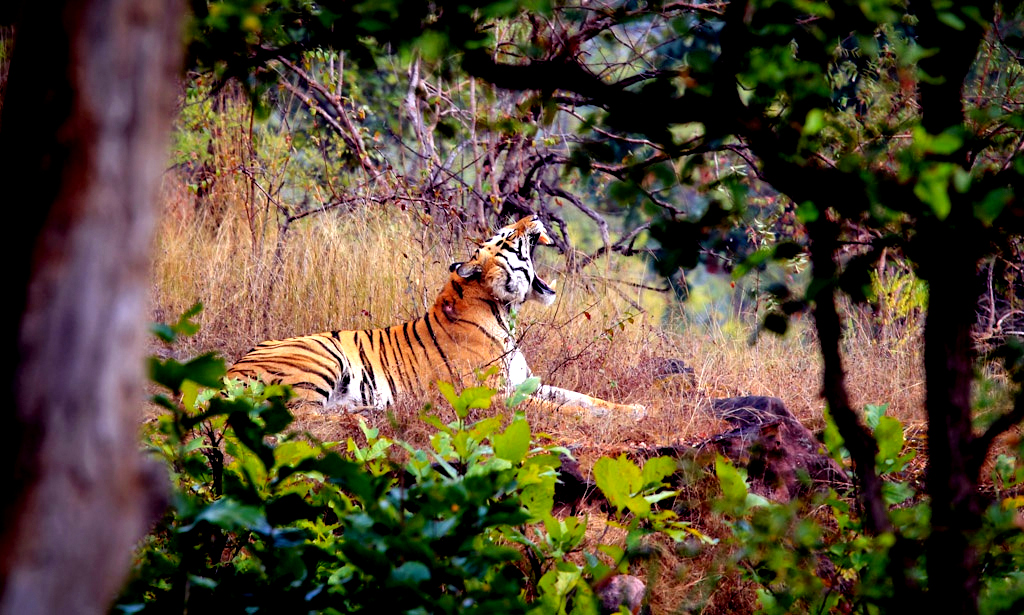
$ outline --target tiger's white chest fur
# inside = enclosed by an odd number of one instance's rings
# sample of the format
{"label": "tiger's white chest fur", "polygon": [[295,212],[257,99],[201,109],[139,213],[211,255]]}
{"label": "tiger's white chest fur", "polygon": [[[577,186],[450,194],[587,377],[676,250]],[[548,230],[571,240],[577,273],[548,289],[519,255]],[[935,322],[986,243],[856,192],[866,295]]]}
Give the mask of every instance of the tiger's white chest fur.
{"label": "tiger's white chest fur", "polygon": [[532,375],[524,355],[518,347],[513,346],[507,356],[506,365],[506,373],[510,389],[514,389],[526,380]]}

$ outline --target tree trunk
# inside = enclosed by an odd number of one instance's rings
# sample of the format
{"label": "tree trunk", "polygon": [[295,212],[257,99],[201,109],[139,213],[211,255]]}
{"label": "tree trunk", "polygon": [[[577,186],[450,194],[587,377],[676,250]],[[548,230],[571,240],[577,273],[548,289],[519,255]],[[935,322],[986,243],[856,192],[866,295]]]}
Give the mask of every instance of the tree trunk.
{"label": "tree trunk", "polygon": [[[978,612],[979,573],[976,553],[970,542],[980,526],[981,508],[978,493],[980,460],[974,458],[974,436],[971,423],[971,390],[974,352],[970,333],[975,317],[978,295],[972,248],[950,231],[932,239],[932,251],[928,269],[929,305],[925,326],[926,403],[928,415],[928,452],[927,491],[931,501],[932,532],[926,542],[930,611],[971,615]],[[948,248],[959,243],[956,250]]]}
{"label": "tree trunk", "polygon": [[158,474],[141,460],[137,436],[142,389],[149,261],[157,181],[162,168],[181,46],[179,27],[182,10],[177,0],[71,0],[61,3],[24,3],[0,126],[0,170],[8,199],[8,232],[5,241],[9,316],[0,330],[0,349],[7,365],[2,382],[4,425],[10,435],[0,461],[7,493],[0,514],[0,613],[105,613],[124,580],[135,542],[142,536],[162,499]]}

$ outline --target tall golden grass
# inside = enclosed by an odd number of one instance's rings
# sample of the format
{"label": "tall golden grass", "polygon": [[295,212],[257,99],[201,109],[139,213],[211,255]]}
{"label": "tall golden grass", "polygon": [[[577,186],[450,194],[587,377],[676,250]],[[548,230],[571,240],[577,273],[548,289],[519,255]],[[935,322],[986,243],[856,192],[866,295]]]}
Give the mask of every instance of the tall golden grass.
{"label": "tall golden grass", "polygon": [[[245,200],[252,198],[243,178],[222,178],[204,199],[197,198],[178,175],[168,174],[163,192],[164,214],[158,231],[153,276],[153,319],[171,320],[198,300],[204,304],[200,332],[172,350],[181,356],[214,350],[231,362],[260,340],[320,331],[384,326],[415,318],[428,308],[447,276],[449,264],[469,256],[473,241],[442,220],[426,221],[422,213],[377,205],[315,215],[291,225],[284,237],[273,219]],[[539,428],[583,445],[602,448],[630,442],[668,443],[699,439],[719,427],[697,409],[706,399],[739,395],[775,395],[812,428],[821,428],[820,363],[812,328],[798,319],[784,338],[766,333],[751,341],[751,326],[743,323],[666,325],[665,311],[688,311],[643,281],[644,265],[616,256],[573,273],[552,249],[539,259],[546,278],[558,280],[558,300],[549,308],[528,304],[520,318],[521,340],[533,371],[547,382],[620,402],[645,404],[649,415],[640,421],[618,417],[582,420],[565,417],[537,417]],[[918,340],[895,337],[889,344],[872,339],[866,326],[848,326],[845,357],[851,393],[856,405],[890,403],[890,412],[912,426],[922,421],[923,378]],[[693,376],[660,377],[657,366],[666,358],[679,359],[693,369]]]}

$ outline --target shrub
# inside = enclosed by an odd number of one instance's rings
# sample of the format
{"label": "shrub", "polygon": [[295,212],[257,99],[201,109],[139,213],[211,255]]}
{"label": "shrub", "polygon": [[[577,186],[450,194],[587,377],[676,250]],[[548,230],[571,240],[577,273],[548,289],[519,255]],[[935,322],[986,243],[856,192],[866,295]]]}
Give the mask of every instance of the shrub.
{"label": "shrub", "polygon": [[[450,385],[440,385],[457,416],[450,424],[425,411],[422,416],[435,430],[429,451],[384,438],[363,423],[364,447],[349,439],[345,456],[306,436],[287,431],[292,419],[286,404],[290,392],[283,387],[224,383],[224,361],[209,353],[183,363],[173,359],[151,359],[151,378],[164,390],[152,400],[165,411],[146,428],[145,447],[167,463],[175,486],[171,507],[138,549],[133,576],[115,607],[116,612],[250,613],[279,611],[342,613],[378,610],[413,613],[596,613],[592,582],[629,565],[626,550],[605,549],[613,561],[591,552],[580,565],[566,557],[581,550],[586,521],[551,514],[563,447],[537,446],[525,417],[517,412],[509,423],[500,414],[469,423],[472,410],[491,407],[495,390],[475,386],[457,394]],[[615,507],[631,511],[630,531],[639,534],[661,531],[698,533],[675,521],[673,512],[653,510],[651,505],[673,494],[662,487],[676,465],[667,459],[650,460],[642,470],[624,459],[604,461],[616,470],[599,474],[598,483]],[[166,342],[194,332],[195,308],[173,325],[156,328]],[[513,407],[539,384],[535,379],[524,383],[507,403]],[[404,448],[406,462],[398,463],[392,453]]]}

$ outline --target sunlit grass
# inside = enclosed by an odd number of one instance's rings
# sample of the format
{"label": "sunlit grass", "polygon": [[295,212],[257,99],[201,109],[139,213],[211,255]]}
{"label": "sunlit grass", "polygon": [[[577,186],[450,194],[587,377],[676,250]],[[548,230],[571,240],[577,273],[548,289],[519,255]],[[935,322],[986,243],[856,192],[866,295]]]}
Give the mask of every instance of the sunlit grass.
{"label": "sunlit grass", "polygon": [[[251,196],[241,178],[223,178],[211,194],[199,200],[169,175],[164,190],[165,213],[158,234],[153,275],[153,310],[155,320],[170,320],[198,300],[204,304],[200,333],[174,350],[183,355],[214,350],[231,362],[260,340],[337,329],[360,329],[394,324],[423,315],[448,275],[448,264],[469,257],[474,243],[440,218],[428,221],[418,213],[391,206],[358,207],[344,212],[325,212],[292,224],[283,237],[270,210],[246,204]],[[813,429],[821,428],[820,365],[813,330],[806,316],[795,320],[784,338],[768,333],[753,337],[751,324],[720,321],[655,289],[644,263],[619,257],[599,260],[582,271],[571,271],[553,249],[539,258],[544,277],[558,280],[559,299],[550,308],[528,303],[519,318],[518,332],[533,371],[548,383],[619,402],[645,404],[649,415],[641,421],[625,418],[535,417],[538,429],[589,444],[611,445],[628,440],[664,443],[703,437],[719,426],[698,409],[709,399],[741,395],[776,395]],[[856,405],[890,403],[891,412],[906,422],[919,422],[923,390],[918,341],[898,339],[887,345],[868,338],[865,327],[850,326],[844,346],[849,388]],[[692,369],[692,376],[659,374],[666,359],[680,360]],[[664,325],[668,312],[673,312],[672,326]]]}

